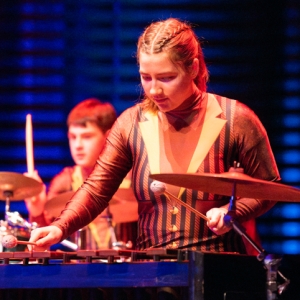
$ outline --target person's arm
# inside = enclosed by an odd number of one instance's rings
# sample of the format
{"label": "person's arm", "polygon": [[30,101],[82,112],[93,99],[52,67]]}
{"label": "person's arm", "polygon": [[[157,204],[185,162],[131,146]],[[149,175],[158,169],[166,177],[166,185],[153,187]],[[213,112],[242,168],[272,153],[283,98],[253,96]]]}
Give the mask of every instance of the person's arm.
{"label": "person's arm", "polygon": [[102,152],[99,157],[93,171],[84,183],[69,201],[62,213],[52,224],[60,228],[63,233],[63,238],[66,238],[74,232],[87,225],[99,215],[108,205],[108,203],[131,168],[132,166],[132,158],[130,149],[127,147],[128,143],[128,136],[132,123],[127,120],[125,125],[122,120],[118,119],[110,132]]}
{"label": "person's arm", "polygon": [[[257,116],[246,106],[238,102],[237,104],[234,122],[233,132],[235,142],[233,154],[233,159],[240,164],[240,167],[244,169],[244,173],[254,178],[270,181],[279,181],[280,177],[266,131]],[[267,199],[255,199],[248,197],[250,198],[241,198],[236,201],[236,220],[242,222],[256,218],[266,212],[274,206],[277,201],[271,201]],[[222,234],[230,230],[224,223],[223,217],[228,212],[229,204],[227,204],[219,208],[214,208],[206,213],[211,220],[207,225],[217,234]]]}
{"label": "person's arm", "polygon": [[[244,173],[254,178],[270,181],[279,181],[280,177],[279,173],[266,131],[259,119],[248,107],[239,102],[237,103],[234,126],[234,130],[236,145],[236,155],[237,159],[244,171]],[[237,200],[237,219],[241,222],[258,217],[266,212],[274,206],[276,202],[265,199],[254,199],[249,197]]]}

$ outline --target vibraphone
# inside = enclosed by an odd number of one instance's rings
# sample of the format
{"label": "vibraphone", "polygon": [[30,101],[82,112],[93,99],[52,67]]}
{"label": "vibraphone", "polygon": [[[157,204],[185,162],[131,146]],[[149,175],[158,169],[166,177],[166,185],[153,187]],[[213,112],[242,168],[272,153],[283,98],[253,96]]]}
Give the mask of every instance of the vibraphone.
{"label": "vibraphone", "polygon": [[[145,251],[115,250],[82,250],[75,252],[0,252],[0,289],[52,289],[69,288],[115,288],[180,287],[186,289],[186,299],[192,300],[197,299],[211,299],[215,300],[224,299],[224,292],[239,291],[253,292],[253,286],[257,292],[265,291],[266,273],[260,262],[254,257],[232,254],[216,254],[193,251],[158,249],[153,249]],[[220,291],[217,296],[218,286]],[[232,282],[228,282],[232,276]],[[238,286],[236,283],[238,277]]]}

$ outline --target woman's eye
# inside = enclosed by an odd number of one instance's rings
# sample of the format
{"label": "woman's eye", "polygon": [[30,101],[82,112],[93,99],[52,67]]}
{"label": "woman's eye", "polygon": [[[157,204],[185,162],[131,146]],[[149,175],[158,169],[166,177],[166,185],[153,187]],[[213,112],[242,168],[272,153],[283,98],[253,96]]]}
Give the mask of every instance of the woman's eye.
{"label": "woman's eye", "polygon": [[149,76],[141,76],[143,80],[148,81],[152,80],[151,79],[151,77]]}
{"label": "woman's eye", "polygon": [[159,79],[164,82],[165,82],[173,80],[175,77],[173,76],[169,76],[167,77],[163,77]]}

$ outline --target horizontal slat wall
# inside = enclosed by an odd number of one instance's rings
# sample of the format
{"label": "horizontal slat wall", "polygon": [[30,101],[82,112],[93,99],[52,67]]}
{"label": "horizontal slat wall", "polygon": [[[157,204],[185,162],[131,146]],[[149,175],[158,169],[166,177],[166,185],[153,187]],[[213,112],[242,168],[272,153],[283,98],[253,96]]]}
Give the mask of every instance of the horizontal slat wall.
{"label": "horizontal slat wall", "polygon": [[[35,166],[44,180],[48,182],[52,176],[60,170],[68,153],[65,135],[65,117],[64,77],[62,73],[65,67],[64,56],[64,33],[65,27],[64,18],[64,6],[62,2],[56,1],[49,3],[41,3],[33,1],[10,1],[1,4],[0,21],[1,56],[0,61],[0,93],[1,107],[0,126],[1,130],[0,135],[1,145],[0,149],[1,163],[1,172],[9,171],[21,173],[26,171],[25,129],[26,115],[32,114],[34,146],[34,154]],[[11,206],[12,210],[16,209],[26,216],[27,212],[23,203],[13,202]]]}
{"label": "horizontal slat wall", "polygon": [[[282,61],[282,78],[279,83],[281,99],[280,104],[281,111],[274,116],[271,108],[269,113],[271,120],[275,124],[274,133],[276,137],[275,152],[283,183],[300,188],[300,83],[300,5],[299,1],[290,0],[286,2],[286,6],[283,11],[284,21],[284,25],[282,28],[284,32],[281,61]],[[278,203],[273,209],[260,219],[259,230],[266,249],[271,249],[276,253],[285,253],[289,254],[300,253],[300,196],[299,203],[289,203],[288,198],[286,203]]]}

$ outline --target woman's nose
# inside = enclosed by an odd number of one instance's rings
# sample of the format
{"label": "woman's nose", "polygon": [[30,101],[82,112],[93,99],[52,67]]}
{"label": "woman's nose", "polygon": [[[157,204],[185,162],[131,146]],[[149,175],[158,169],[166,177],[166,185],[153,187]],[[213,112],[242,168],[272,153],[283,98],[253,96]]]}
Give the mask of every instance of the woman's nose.
{"label": "woman's nose", "polygon": [[154,95],[158,95],[162,94],[163,91],[162,88],[156,86],[152,86],[150,90],[150,94],[154,96]]}

